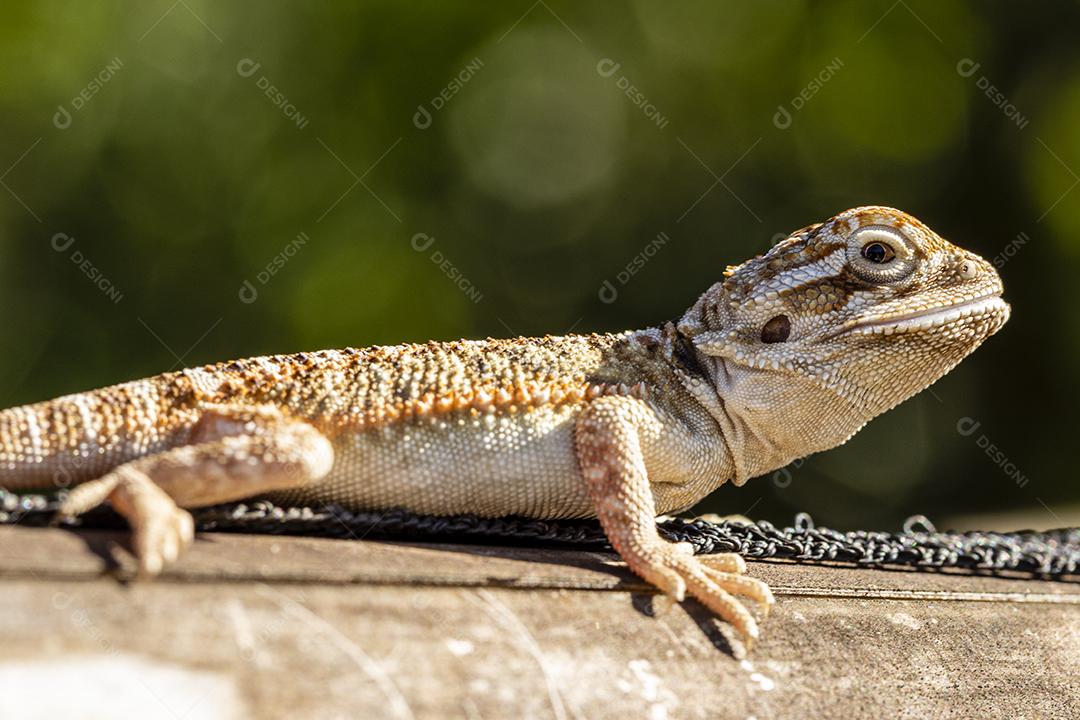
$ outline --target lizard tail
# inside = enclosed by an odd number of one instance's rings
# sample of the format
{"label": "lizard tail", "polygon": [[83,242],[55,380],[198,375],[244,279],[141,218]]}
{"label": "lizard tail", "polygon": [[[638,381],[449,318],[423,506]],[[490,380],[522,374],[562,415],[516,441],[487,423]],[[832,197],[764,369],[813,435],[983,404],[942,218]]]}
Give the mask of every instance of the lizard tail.
{"label": "lizard tail", "polygon": [[12,490],[42,489],[49,490],[61,489],[98,477],[124,462],[164,449],[190,430],[191,422],[184,418],[173,390],[176,384],[170,376],[159,376],[0,411],[0,487]]}

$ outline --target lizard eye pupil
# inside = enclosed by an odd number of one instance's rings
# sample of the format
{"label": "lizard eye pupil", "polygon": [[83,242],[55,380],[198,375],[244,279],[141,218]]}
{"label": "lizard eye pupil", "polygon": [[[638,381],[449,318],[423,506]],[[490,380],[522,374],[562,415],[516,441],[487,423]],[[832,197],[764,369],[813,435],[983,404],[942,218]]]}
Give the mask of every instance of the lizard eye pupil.
{"label": "lizard eye pupil", "polygon": [[778,315],[769,320],[762,328],[761,339],[762,343],[774,343],[786,341],[790,335],[791,325],[789,318],[785,315]]}
{"label": "lizard eye pupil", "polygon": [[889,245],[881,242],[871,242],[862,247],[861,253],[864,258],[869,261],[876,264],[883,264],[888,262],[895,257],[895,253]]}

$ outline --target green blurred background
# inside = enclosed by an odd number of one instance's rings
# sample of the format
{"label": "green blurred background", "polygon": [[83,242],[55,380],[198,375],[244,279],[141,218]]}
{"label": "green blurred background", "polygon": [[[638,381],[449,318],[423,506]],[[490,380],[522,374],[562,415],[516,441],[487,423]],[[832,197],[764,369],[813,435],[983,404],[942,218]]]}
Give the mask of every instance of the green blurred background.
{"label": "green blurred background", "polygon": [[661,2],[367,3],[276,4],[157,0],[145,3],[5,2],[0,30],[0,406],[20,404],[178,367],[234,357],[337,346],[642,327],[676,317],[730,264],[764,251],[779,236],[853,205],[882,203],[908,210],[960,245],[998,260],[1014,314],[1005,330],[932,389],[875,422],[845,446],[738,489],[726,486],[697,509],[788,522],[799,509],[832,526],[893,528],[913,512],[961,525],[979,513],[1023,513],[979,522],[1052,526],[1074,522],[1080,493],[1074,467],[1080,343],[1076,276],[1080,241],[1080,5],[1074,2]]}

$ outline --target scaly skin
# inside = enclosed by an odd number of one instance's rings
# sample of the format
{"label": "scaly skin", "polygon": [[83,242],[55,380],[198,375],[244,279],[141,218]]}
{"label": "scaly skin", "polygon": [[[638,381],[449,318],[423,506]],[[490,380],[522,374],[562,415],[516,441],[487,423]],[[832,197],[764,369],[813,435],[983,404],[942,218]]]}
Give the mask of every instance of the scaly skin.
{"label": "scaly skin", "polygon": [[805,455],[843,443],[867,421],[934,382],[1003,325],[1009,314],[998,275],[986,261],[946,242],[913,217],[889,208],[865,206],[795,232],[764,255],[729,270],[679,321],[623,334],[434,343],[256,358],[186,370],[0,412],[0,485],[14,490],[74,484],[63,508],[71,516],[107,500],[130,521],[142,571],[153,575],[193,540],[189,508],[261,496],[289,503],[333,502],[352,509],[404,508],[418,513],[549,518],[598,517],[613,546],[633,571],[680,601],[688,592],[735,626],[749,642],[759,635],[755,618],[733,595],[749,596],[767,610],[773,601],[767,585],[746,576],[738,555],[693,556],[689,546],[664,542],[657,534],[654,516],[687,508],[729,479],[738,485]]}

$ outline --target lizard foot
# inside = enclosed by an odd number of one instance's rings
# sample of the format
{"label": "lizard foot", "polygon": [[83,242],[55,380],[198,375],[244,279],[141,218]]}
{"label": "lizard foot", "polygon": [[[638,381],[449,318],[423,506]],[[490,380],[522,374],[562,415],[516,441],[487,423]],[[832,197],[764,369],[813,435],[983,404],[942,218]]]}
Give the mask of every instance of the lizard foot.
{"label": "lizard foot", "polygon": [[746,567],[741,557],[733,553],[695,556],[689,543],[659,543],[640,555],[636,562],[628,562],[632,570],[676,600],[683,601],[687,592],[726,622],[730,623],[741,636],[748,647],[759,637],[758,623],[744,605],[736,599],[736,595],[756,600],[764,620],[774,602],[772,592],[764,582],[744,575]]}
{"label": "lizard foot", "polygon": [[228,406],[209,406],[191,433],[191,442],[125,463],[99,478],[75,487],[61,506],[61,515],[74,516],[108,500],[117,512],[125,517],[133,530],[133,544],[141,576],[157,575],[165,564],[174,560],[194,539],[194,524],[191,515],[180,507],[201,507],[301,487],[325,475],[333,464],[333,448],[328,439],[307,423],[289,420],[272,408],[232,408]]}
{"label": "lizard foot", "polygon": [[191,515],[176,505],[172,498],[145,474],[129,466],[123,466],[98,479],[76,487],[62,503],[59,514],[63,517],[74,517],[108,500],[116,511],[128,521],[133,533],[132,543],[137,559],[140,576],[156,576],[166,563],[174,561],[194,540],[194,523]]}

